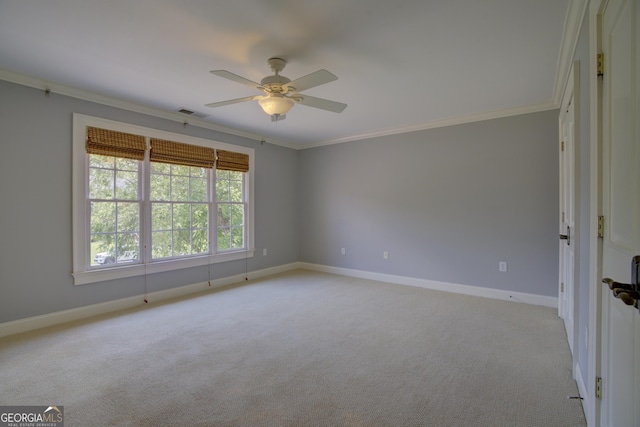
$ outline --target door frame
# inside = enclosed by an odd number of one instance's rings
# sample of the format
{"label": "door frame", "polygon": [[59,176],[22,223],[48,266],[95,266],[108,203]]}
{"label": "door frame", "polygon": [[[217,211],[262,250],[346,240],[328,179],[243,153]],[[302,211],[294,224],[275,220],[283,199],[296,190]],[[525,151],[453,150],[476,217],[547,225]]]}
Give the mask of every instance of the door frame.
{"label": "door frame", "polygon": [[598,77],[597,62],[597,56],[602,50],[602,15],[608,0],[591,0],[589,6],[589,53],[590,123],[590,176],[589,180],[590,192],[590,202],[589,213],[591,234],[589,232],[589,303],[588,336],[588,359],[587,386],[588,394],[584,401],[587,424],[596,427],[600,425],[600,400],[596,398],[596,380],[601,374],[601,349],[602,288],[601,284],[602,274],[602,241],[594,230],[598,230],[598,217],[603,213],[602,178],[602,80]]}
{"label": "door frame", "polygon": [[[604,147],[603,128],[604,107],[603,88],[603,83],[597,74],[597,54],[603,51],[603,24],[602,15],[610,0],[591,0],[589,7],[589,41],[590,75],[590,190],[591,197],[590,212],[590,224],[593,230],[597,230],[598,216],[604,212],[603,185],[604,181],[603,170],[603,151]],[[609,292],[602,292],[606,286],[601,283],[603,268],[603,239],[598,238],[597,233],[591,233],[589,245],[590,250],[589,287],[588,377],[589,403],[586,412],[588,426],[600,426],[602,411],[607,410],[603,401],[595,397],[596,379],[602,376],[603,357],[601,352],[603,331],[601,326],[604,312],[603,307],[604,303],[603,294],[610,298]]]}
{"label": "door frame", "polygon": [[[564,146],[564,150],[559,147],[560,179],[560,196],[559,229],[560,234],[566,233],[565,224],[570,226],[570,240],[574,256],[572,264],[565,257],[565,241],[559,240],[559,255],[560,265],[559,272],[558,293],[559,297],[558,312],[567,327],[567,337],[573,358],[572,362],[573,376],[575,380],[578,360],[578,322],[576,317],[577,289],[579,249],[579,235],[577,226],[580,222],[579,182],[579,172],[580,168],[578,155],[580,106],[580,61],[574,61],[571,67],[562,99],[559,117],[559,131],[560,147]],[[573,123],[567,123],[567,115],[569,108],[573,108]],[[569,301],[569,306],[565,308],[565,299]],[[572,283],[566,282],[567,273]],[[568,166],[569,176],[564,170]],[[567,186],[564,179],[568,177],[568,186]],[[567,141],[566,136],[570,136],[571,140]],[[561,215],[566,213],[566,219]],[[561,286],[564,282],[564,292]],[[564,194],[568,187],[568,194]],[[568,273],[567,268],[573,270]],[[569,318],[570,324],[566,325]],[[569,206],[564,206],[566,202]]]}

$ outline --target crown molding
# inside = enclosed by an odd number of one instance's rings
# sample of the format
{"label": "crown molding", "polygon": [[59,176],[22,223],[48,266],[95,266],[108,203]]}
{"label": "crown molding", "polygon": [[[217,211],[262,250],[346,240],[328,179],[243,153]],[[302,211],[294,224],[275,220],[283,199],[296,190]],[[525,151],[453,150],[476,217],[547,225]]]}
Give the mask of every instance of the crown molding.
{"label": "crown molding", "polygon": [[554,102],[550,102],[542,104],[499,110],[491,112],[470,115],[434,121],[416,125],[396,128],[390,128],[378,131],[356,135],[348,137],[317,142],[300,147],[300,149],[307,149],[359,140],[368,139],[392,135],[419,131],[468,123],[488,120],[538,112],[557,109],[558,105]]}
{"label": "crown molding", "polygon": [[185,115],[181,113],[165,110],[131,102],[60,84],[44,79],[29,76],[14,72],[6,69],[0,68],[0,80],[4,80],[9,82],[43,90],[48,90],[54,93],[88,101],[117,108],[161,118],[172,121],[177,122],[225,133],[258,141],[268,140],[270,144],[278,145],[293,149],[299,149],[298,145],[293,144],[252,133],[216,124],[206,120],[197,117]]}

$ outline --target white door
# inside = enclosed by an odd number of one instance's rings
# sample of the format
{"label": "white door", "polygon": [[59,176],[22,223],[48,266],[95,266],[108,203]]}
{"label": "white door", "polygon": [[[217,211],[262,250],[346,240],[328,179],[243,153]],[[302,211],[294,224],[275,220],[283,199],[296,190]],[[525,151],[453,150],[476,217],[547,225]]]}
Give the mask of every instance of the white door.
{"label": "white door", "polygon": [[[609,0],[602,16],[602,46],[604,61],[602,120],[603,128],[602,166],[603,176],[603,212],[605,219],[605,229],[602,257],[602,276],[628,285],[631,281],[632,259],[640,253],[640,147],[638,121],[640,94],[640,70],[638,14],[640,9],[638,0]],[[602,284],[601,349],[600,370],[602,378],[602,399],[600,409],[600,425],[609,427],[640,426],[640,312],[637,307],[626,305],[622,299],[614,298],[608,286]]]}
{"label": "white door", "polygon": [[574,133],[575,125],[574,119],[575,115],[573,75],[576,70],[572,70],[560,115],[560,184],[560,214],[559,227],[560,239],[559,254],[560,258],[559,279],[559,316],[564,320],[570,350],[573,354],[576,338],[574,327],[574,287],[575,249],[576,245],[575,238],[575,153]]}

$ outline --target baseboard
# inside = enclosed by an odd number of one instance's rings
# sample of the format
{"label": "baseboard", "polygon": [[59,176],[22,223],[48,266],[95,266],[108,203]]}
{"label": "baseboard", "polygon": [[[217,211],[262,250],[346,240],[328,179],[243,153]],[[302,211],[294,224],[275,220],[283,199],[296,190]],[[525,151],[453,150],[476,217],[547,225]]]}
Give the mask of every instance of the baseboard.
{"label": "baseboard", "polygon": [[[80,307],[8,322],[0,324],[0,338],[7,336],[73,321],[105,314],[121,310],[144,305],[145,295],[129,297]],[[146,295],[147,301],[151,304],[174,298],[214,289],[243,282],[248,278],[249,280],[271,275],[299,268],[298,262],[260,270],[217,279],[206,282],[198,283],[150,293]]]}
{"label": "baseboard", "polygon": [[508,291],[482,287],[466,285],[400,276],[329,266],[302,262],[298,263],[300,268],[316,271],[391,283],[462,294],[523,303],[534,305],[557,308],[558,304],[557,297],[551,297],[525,293]]}
{"label": "baseboard", "polygon": [[589,394],[583,379],[579,364],[576,364],[575,370],[576,380],[580,397],[582,397],[581,404],[582,402],[582,408],[586,419],[586,414],[588,414],[589,404],[590,406]]}
{"label": "baseboard", "polygon": [[[150,304],[182,296],[244,282],[246,277],[251,280],[300,268],[309,270],[398,284],[469,295],[557,308],[557,298],[517,292],[508,291],[407,277],[301,262],[287,264],[265,269],[212,280],[210,285],[206,282],[198,283],[150,293],[146,297]],[[27,318],[0,324],[0,337],[16,334],[81,319],[139,306],[145,304],[143,295],[130,297]]]}

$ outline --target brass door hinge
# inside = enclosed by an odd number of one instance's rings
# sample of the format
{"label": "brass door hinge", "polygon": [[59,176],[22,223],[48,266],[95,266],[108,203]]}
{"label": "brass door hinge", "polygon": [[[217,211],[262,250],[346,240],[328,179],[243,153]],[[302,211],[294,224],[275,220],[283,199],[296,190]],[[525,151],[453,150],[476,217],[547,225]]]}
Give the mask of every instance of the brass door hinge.
{"label": "brass door hinge", "polygon": [[599,239],[604,237],[604,216],[600,215],[599,217],[598,215],[598,226],[597,231]]}
{"label": "brass door hinge", "polygon": [[561,141],[561,151],[564,152],[565,150],[565,142],[563,141]]}
{"label": "brass door hinge", "polygon": [[562,212],[562,221],[564,224],[565,220],[565,212]]}
{"label": "brass door hinge", "polygon": [[602,399],[602,379],[601,377],[597,377],[596,380],[596,391],[595,389],[596,398],[601,399]]}
{"label": "brass door hinge", "polygon": [[603,60],[604,62],[603,53],[599,53],[598,55],[597,53],[597,76],[603,76],[604,72],[604,65]]}

